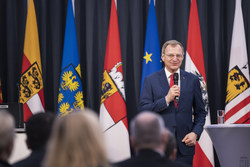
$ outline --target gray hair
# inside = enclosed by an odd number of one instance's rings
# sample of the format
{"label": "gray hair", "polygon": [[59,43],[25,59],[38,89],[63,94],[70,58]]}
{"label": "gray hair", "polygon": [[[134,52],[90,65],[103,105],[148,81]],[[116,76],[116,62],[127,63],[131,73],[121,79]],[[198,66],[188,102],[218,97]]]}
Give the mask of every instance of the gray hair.
{"label": "gray hair", "polygon": [[181,48],[184,56],[184,47],[183,46],[179,41],[175,40],[171,40],[167,41],[163,44],[162,49],[162,55],[165,54],[165,50],[168,45],[170,45],[174,47],[178,45],[181,47]]}
{"label": "gray hair", "polygon": [[155,113],[147,111],[145,111],[140,113],[131,121],[130,128],[131,135],[135,138],[134,139],[136,147],[141,148],[154,148],[158,146],[162,143],[162,137],[165,132],[165,126],[162,117]]}
{"label": "gray hair", "polygon": [[14,130],[15,126],[15,124],[13,116],[11,114],[4,110],[0,110],[0,158],[3,153],[4,155],[4,153],[9,146],[9,144],[13,141],[15,134]]}

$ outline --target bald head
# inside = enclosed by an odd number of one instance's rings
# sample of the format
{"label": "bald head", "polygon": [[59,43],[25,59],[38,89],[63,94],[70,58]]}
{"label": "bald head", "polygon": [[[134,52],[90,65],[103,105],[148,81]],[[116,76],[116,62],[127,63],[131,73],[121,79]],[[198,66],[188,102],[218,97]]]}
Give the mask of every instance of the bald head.
{"label": "bald head", "polygon": [[139,149],[146,148],[151,148],[153,149],[158,147],[164,143],[163,139],[163,135],[167,132],[165,132],[165,128],[163,120],[158,114],[152,112],[146,111],[139,113],[131,122],[130,126],[130,130],[132,138],[133,138],[134,146]]}

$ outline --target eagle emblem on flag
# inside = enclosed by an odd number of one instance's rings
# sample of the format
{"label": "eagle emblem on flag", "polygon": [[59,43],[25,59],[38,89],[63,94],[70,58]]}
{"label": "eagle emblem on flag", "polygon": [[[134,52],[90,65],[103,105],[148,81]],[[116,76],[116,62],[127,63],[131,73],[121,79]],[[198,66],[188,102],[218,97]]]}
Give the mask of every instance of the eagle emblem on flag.
{"label": "eagle emblem on flag", "polygon": [[75,110],[79,110],[84,108],[83,99],[83,94],[80,88],[80,84],[79,83],[81,82],[79,74],[72,64],[70,64],[70,65],[63,69],[62,73],[61,74],[61,78],[59,88],[58,100],[59,108],[59,112],[60,112],[59,116],[63,116]]}
{"label": "eagle emblem on flag", "polygon": [[250,85],[244,74],[242,72],[237,65],[229,71],[228,76],[227,91],[226,100],[226,104],[233,100],[236,97],[243,92],[248,88],[250,87]]}
{"label": "eagle emblem on flag", "polygon": [[196,70],[192,70],[191,73],[192,73],[198,77],[200,82],[200,86],[202,95],[202,97],[205,107],[205,111],[208,112],[209,108],[208,94],[207,91],[207,85],[202,75]]}

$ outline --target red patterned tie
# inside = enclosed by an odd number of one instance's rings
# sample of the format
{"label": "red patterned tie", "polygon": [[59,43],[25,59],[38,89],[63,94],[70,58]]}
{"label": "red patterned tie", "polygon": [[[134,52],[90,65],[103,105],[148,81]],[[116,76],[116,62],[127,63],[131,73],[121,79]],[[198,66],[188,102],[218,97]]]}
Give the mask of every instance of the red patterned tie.
{"label": "red patterned tie", "polygon": [[[170,80],[170,89],[174,84],[173,73],[172,75],[171,73]],[[174,99],[175,105],[176,109],[177,107],[177,101],[176,103]]]}

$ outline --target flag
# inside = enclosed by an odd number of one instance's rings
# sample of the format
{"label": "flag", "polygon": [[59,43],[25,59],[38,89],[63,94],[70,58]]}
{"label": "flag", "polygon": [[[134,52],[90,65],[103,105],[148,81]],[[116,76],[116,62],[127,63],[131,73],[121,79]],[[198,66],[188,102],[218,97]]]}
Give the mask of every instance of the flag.
{"label": "flag", "polygon": [[159,41],[157,23],[156,14],[153,0],[151,0],[150,3],[148,15],[147,27],[145,41],[144,53],[143,60],[143,65],[141,83],[141,88],[142,90],[144,80],[146,76],[161,69],[162,68],[161,61],[161,57]]}
{"label": "flag", "polygon": [[[188,34],[187,47],[185,67],[185,70],[192,73],[197,76],[198,76],[201,84],[201,90],[203,99],[207,113],[205,125],[209,125],[211,124],[209,107],[208,104],[208,98],[206,82],[206,77],[205,70],[203,53],[201,36],[199,19],[197,6],[197,2],[196,0],[192,0],[189,19]],[[212,167],[214,166],[214,162],[213,147],[212,142],[206,131],[204,130],[201,135],[199,140],[196,144],[195,149],[195,153],[193,161],[193,166],[196,167]]]}
{"label": "flag", "polygon": [[2,91],[1,84],[1,78],[0,80],[0,103],[3,103]]}
{"label": "flag", "polygon": [[44,112],[45,105],[44,102],[43,84],[42,73],[41,59],[40,54],[40,50],[38,32],[36,16],[34,4],[33,0],[29,0],[27,16],[26,25],[24,45],[22,65],[21,75],[20,82],[20,95],[19,99],[20,103],[23,103],[23,110],[24,122],[33,114],[40,112]]}
{"label": "flag", "polygon": [[62,62],[59,88],[58,101],[58,108],[57,112],[58,116],[63,116],[73,111],[76,111],[84,108],[83,93],[82,91],[81,74],[79,56],[78,49],[76,29],[72,2],[71,0],[68,0],[68,4],[66,20],[66,21],[64,44]]}
{"label": "flag", "polygon": [[130,157],[130,150],[128,130],[127,115],[125,97],[125,90],[124,85],[122,64],[121,55],[120,40],[119,33],[118,20],[115,2],[116,1],[112,0],[111,5],[110,19],[109,26],[106,48],[104,68],[103,75],[102,88],[102,92],[100,110],[100,124],[104,133],[108,155],[109,160],[112,162],[116,162],[121,161]]}
{"label": "flag", "polygon": [[228,76],[227,87],[225,107],[225,123],[228,124],[234,123],[241,124],[250,124],[250,93],[249,74],[249,70],[247,54],[244,25],[241,6],[241,0],[236,0],[235,7],[235,13],[233,27],[231,47],[229,67]]}

